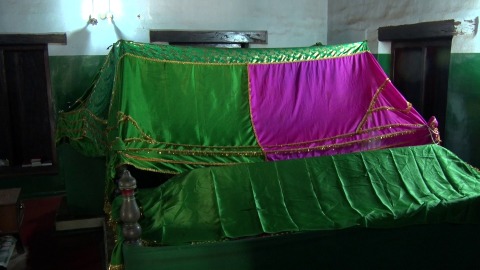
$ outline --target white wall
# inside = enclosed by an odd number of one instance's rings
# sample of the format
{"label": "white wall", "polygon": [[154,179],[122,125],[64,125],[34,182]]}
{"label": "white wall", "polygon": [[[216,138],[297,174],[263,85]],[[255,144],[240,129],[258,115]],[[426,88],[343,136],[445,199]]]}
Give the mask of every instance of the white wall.
{"label": "white wall", "polygon": [[452,41],[452,53],[476,53],[480,52],[480,37],[474,33],[473,24],[468,21],[480,16],[480,0],[397,0],[393,1],[377,0],[328,0],[328,44],[346,43],[364,40],[368,40],[370,48],[374,53],[389,53],[389,44],[378,43],[378,28],[385,26],[394,26],[432,21],[440,21],[452,19],[460,23],[456,29],[465,34],[455,36]]}
{"label": "white wall", "polygon": [[[50,45],[49,49],[50,55],[99,55],[107,53],[107,47],[119,39],[131,40],[141,42],[149,42],[149,29],[200,30],[268,30],[268,44],[256,47],[286,47],[309,46],[317,42],[327,43],[327,22],[328,0],[299,0],[295,1],[287,0],[110,0],[110,8],[114,18],[114,25],[107,20],[100,20],[96,26],[87,25],[87,21],[92,9],[92,0],[0,0],[0,33],[41,33],[66,32],[68,45]],[[98,3],[104,1],[108,7],[108,0],[93,0]]]}

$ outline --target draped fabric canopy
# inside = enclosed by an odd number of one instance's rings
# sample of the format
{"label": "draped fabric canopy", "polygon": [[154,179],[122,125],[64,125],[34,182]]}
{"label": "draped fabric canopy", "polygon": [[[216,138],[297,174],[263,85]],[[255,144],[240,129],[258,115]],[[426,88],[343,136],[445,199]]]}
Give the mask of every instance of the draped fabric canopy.
{"label": "draped fabric canopy", "polygon": [[[116,167],[127,164],[148,171],[179,174],[155,190],[140,190],[137,197],[144,211],[142,240],[163,244],[179,244],[198,241],[214,241],[252,236],[268,233],[332,229],[356,226],[389,226],[393,220],[403,216],[405,224],[428,222],[437,220],[454,221],[466,218],[448,214],[455,201],[463,201],[461,209],[477,201],[478,174],[434,143],[439,141],[435,118],[427,123],[393,85],[368,49],[366,42],[297,48],[253,49],[197,48],[118,41],[113,46],[103,66],[89,89],[70,109],[59,114],[57,125],[57,141],[65,140],[86,156],[106,156],[108,169],[106,193],[110,194]],[[113,253],[112,265],[121,265],[122,241],[121,236]],[[449,201],[447,212],[430,212],[429,208]],[[120,204],[116,199],[111,214],[115,220]],[[444,170],[453,159],[458,166],[455,170]]]}
{"label": "draped fabric canopy", "polygon": [[426,144],[434,141],[435,120],[429,126],[393,85],[368,49],[366,42],[326,46],[274,49],[238,49],[181,47],[120,41],[113,45],[105,63],[92,85],[69,111],[61,112],[58,117],[57,140],[67,139],[77,149],[88,156],[107,156],[110,179],[114,177],[115,167],[126,163],[144,170],[175,174],[185,172],[198,167],[321,156],[401,146]]}

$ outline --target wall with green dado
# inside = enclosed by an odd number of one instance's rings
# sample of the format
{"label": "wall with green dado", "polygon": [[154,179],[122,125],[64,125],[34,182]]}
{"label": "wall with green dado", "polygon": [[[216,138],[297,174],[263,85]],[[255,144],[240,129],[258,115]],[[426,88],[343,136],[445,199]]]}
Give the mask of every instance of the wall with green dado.
{"label": "wall with green dado", "polygon": [[[449,81],[447,97],[447,105],[445,133],[445,139],[441,144],[451,150],[464,160],[474,166],[480,169],[480,69],[480,54],[476,53],[452,53],[450,61]],[[391,62],[391,58],[390,54],[377,54],[376,58],[387,74],[389,74]]]}
{"label": "wall with green dado", "polygon": [[375,55],[377,60],[381,66],[384,70],[387,75],[390,76],[391,62],[391,55],[389,54],[379,54]]}
{"label": "wall with green dado", "polygon": [[450,63],[449,86],[447,100],[446,137],[445,146],[453,151],[466,161],[475,167],[480,168],[480,76],[480,54],[476,53],[452,53]]}

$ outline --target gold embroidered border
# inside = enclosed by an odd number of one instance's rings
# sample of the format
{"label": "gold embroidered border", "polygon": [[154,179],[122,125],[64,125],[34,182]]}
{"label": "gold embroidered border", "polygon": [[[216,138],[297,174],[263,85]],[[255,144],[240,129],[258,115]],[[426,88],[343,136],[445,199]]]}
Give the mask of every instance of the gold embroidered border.
{"label": "gold embroidered border", "polygon": [[159,155],[166,154],[176,154],[206,156],[264,156],[264,152],[260,151],[212,151],[190,150],[179,150],[171,149],[149,148],[129,148],[126,150],[133,152],[158,152]]}
{"label": "gold embroidered border", "polygon": [[88,120],[84,117],[77,119],[73,120],[67,119],[66,118],[61,116],[59,120],[57,121],[60,122],[67,122],[71,124],[78,123],[84,123]]}
{"label": "gold embroidered border", "polygon": [[263,62],[266,60],[259,60],[260,62],[231,62],[227,63],[215,62],[209,62],[205,61],[201,62],[196,62],[177,60],[171,60],[161,59],[143,56],[137,55],[133,53],[127,52],[120,56],[118,62],[120,63],[127,56],[128,56],[146,61],[161,63],[181,64],[200,65],[228,66],[254,65],[277,64],[286,64],[291,63],[306,62],[328,60],[349,57],[365,53],[372,53],[368,50],[361,50],[363,51],[348,54],[344,55],[325,57],[321,57],[321,54],[315,58],[311,59],[289,60],[270,62]]}
{"label": "gold embroidered border", "polygon": [[[250,121],[257,145],[261,148],[262,154],[264,156],[264,160],[267,160],[267,158],[264,147],[260,144],[258,136],[258,131],[257,133],[256,127],[253,120],[252,100],[252,93],[250,76],[250,72],[247,72],[248,88],[249,107]],[[247,68],[248,70],[248,65]]]}
{"label": "gold embroidered border", "polygon": [[216,149],[220,148],[233,149],[247,149],[252,148],[257,149],[261,146],[211,146],[199,145],[183,144],[177,143],[161,142],[157,141],[153,138],[145,133],[140,127],[136,120],[129,115],[127,115],[122,112],[118,112],[118,124],[123,121],[130,121],[137,130],[144,138],[128,138],[124,140],[124,142],[141,141],[146,142],[152,144],[161,144],[167,146],[176,146],[194,148],[211,148]]}
{"label": "gold embroidered border", "polygon": [[403,109],[400,109],[392,107],[385,106],[376,108],[372,110],[372,112],[376,112],[385,110],[390,111],[398,111],[406,113],[410,112],[412,108],[412,104],[409,102],[407,102],[407,108]]}
{"label": "gold embroidered border", "polygon": [[97,116],[91,111],[88,109],[84,107],[85,108],[80,108],[80,109],[67,112],[61,112],[61,115],[66,115],[64,116],[60,116],[61,119],[65,119],[67,115],[68,116],[74,114],[80,114],[85,112],[95,120],[105,125],[107,124],[107,120],[101,118]]}
{"label": "gold embroidered border", "polygon": [[[93,89],[91,93],[84,99],[85,100],[89,99],[96,91],[97,89],[97,85],[101,78],[101,76],[99,76],[92,84],[89,88]],[[113,54],[109,53],[106,58],[100,70],[99,74],[103,74],[108,65],[111,60],[112,55]],[[82,105],[86,104],[83,102],[83,100],[77,99],[74,104],[74,106],[77,102]]]}
{"label": "gold embroidered border", "polygon": [[373,110],[373,108],[377,101],[380,93],[383,91],[386,86],[387,83],[391,81],[390,80],[388,77],[377,90],[372,98],[368,109],[366,113],[362,119],[357,129],[357,132],[360,132],[365,124],[367,120],[367,119],[371,114]]}
{"label": "gold embroidered border", "polygon": [[322,142],[330,140],[339,139],[356,136],[374,131],[398,127],[425,127],[425,125],[421,124],[391,124],[389,125],[381,126],[368,129],[362,130],[358,132],[343,134],[322,139],[309,141],[277,145],[268,145],[264,147],[266,148],[283,147],[287,146],[291,146],[307,144],[316,143]]}
{"label": "gold embroidered border", "polygon": [[[78,124],[74,126],[82,126],[78,128],[58,128],[57,131],[68,132],[73,133],[77,133],[86,130],[96,130],[90,126],[95,126],[95,122],[88,122],[86,118],[82,118],[82,119],[75,121],[71,121],[71,123],[73,123],[77,122]],[[106,136],[106,132],[104,131],[103,131],[104,135]],[[99,132],[94,132],[97,133]]]}
{"label": "gold embroidered border", "polygon": [[[108,110],[108,114],[110,117],[111,113],[112,106],[116,97],[117,91],[116,83],[117,83],[119,75],[118,72],[115,72],[113,79],[112,86],[112,92],[110,100],[110,102]],[[119,67],[121,60],[120,62],[120,58],[119,60],[115,66],[115,71],[118,70],[118,65]]]}
{"label": "gold embroidered border", "polygon": [[202,65],[206,65],[225,66],[239,66],[249,64],[247,63],[228,63],[208,62],[191,62],[175,60],[169,60],[153,58],[142,56],[127,52],[120,57],[119,62],[125,57],[128,56],[135,58],[136,58],[147,61],[162,63],[181,64]]}
{"label": "gold embroidered border", "polygon": [[[125,114],[122,112],[118,112],[119,117],[118,124],[122,121],[130,121],[132,124],[145,139],[141,138],[128,138],[124,140],[125,143],[136,141],[146,142],[152,144],[161,144],[167,146],[207,149],[243,149],[260,148],[262,152],[256,151],[249,151],[248,155],[257,156],[263,155],[268,152],[267,148],[281,147],[292,146],[296,146],[305,144],[316,143],[337,139],[356,136],[358,135],[380,130],[398,127],[417,127],[419,128],[425,126],[422,124],[393,124],[361,130],[354,133],[349,133],[321,139],[309,141],[286,144],[260,146],[262,145],[254,146],[211,146],[197,145],[183,144],[163,142],[159,142],[154,139],[141,130],[138,123],[130,116]],[[177,150],[169,149],[161,150],[157,148],[142,148],[138,149],[132,148],[129,150],[142,151],[146,149],[153,151],[167,152],[170,154],[174,153],[195,154],[203,155],[204,151],[186,150]],[[255,137],[258,143],[258,136],[255,127],[252,122],[252,127]],[[242,151],[238,151],[234,152],[230,151],[229,153],[234,154],[247,155]],[[212,151],[209,155],[223,152],[218,152]],[[250,118],[252,120],[252,111],[251,113]],[[410,110],[407,108],[403,110]]]}
{"label": "gold embroidered border", "polygon": [[146,134],[139,126],[137,122],[131,116],[127,115],[122,112],[118,111],[117,114],[118,119],[117,124],[118,125],[122,122],[127,121],[131,122],[134,126],[141,134],[147,141],[151,141],[153,143],[157,142],[151,137]]}
{"label": "gold embroidered border", "polygon": [[296,153],[309,152],[319,150],[324,151],[324,150],[347,147],[353,145],[353,144],[369,142],[376,140],[381,140],[394,137],[416,133],[419,130],[413,130],[411,131],[404,131],[385,135],[377,136],[371,138],[359,140],[343,143],[328,145],[321,146],[309,148],[305,148],[281,150],[274,150],[266,151],[266,153],[271,153],[275,154],[284,153],[291,154]]}
{"label": "gold embroidered border", "polygon": [[[97,130],[92,128],[87,125],[85,127],[77,129],[58,129],[57,132],[59,133],[63,133],[63,135],[61,138],[67,137],[70,139],[68,140],[73,140],[78,141],[87,138],[94,139],[98,142],[105,146],[107,148],[109,147],[109,143],[106,140],[106,135],[101,136],[97,131]],[[74,135],[80,134],[81,132],[80,136],[76,137],[71,137]],[[87,136],[93,134],[98,136]]]}
{"label": "gold embroidered border", "polygon": [[[160,142],[153,140],[153,141],[140,138],[127,138],[123,140],[125,143],[142,142],[148,143],[151,144],[160,144],[165,146],[182,147],[191,148],[222,149],[253,149],[259,149],[262,147],[258,146],[225,146],[203,145],[196,145],[186,144],[174,143]],[[160,148],[156,148],[157,150]]]}
{"label": "gold embroidered border", "polygon": [[123,264],[119,265],[115,265],[109,264],[108,270],[124,270],[124,268]]}
{"label": "gold embroidered border", "polygon": [[178,174],[181,172],[175,171],[165,170],[157,169],[153,169],[140,166],[137,165],[139,164],[134,164],[130,162],[122,162],[122,163],[117,166],[117,167],[123,165],[130,165],[138,169],[144,170],[147,171],[159,173],[172,174]]}
{"label": "gold embroidered border", "polygon": [[266,65],[285,64],[293,63],[306,62],[319,61],[326,60],[337,59],[354,56],[366,53],[369,53],[370,55],[370,51],[366,50],[364,51],[358,52],[345,55],[338,56],[326,57],[311,59],[307,59],[287,61],[269,62],[262,62],[254,63],[256,62],[250,63],[247,64],[249,65]]}
{"label": "gold embroidered border", "polygon": [[[318,150],[323,151],[331,149],[347,147],[356,144],[360,144],[373,141],[386,139],[395,137],[400,136],[414,134],[420,130],[411,130],[409,131],[404,131],[388,134],[373,137],[364,139],[356,140],[348,142],[328,145],[324,145],[315,147],[308,148],[286,149],[269,150],[265,150],[265,153],[270,154],[289,154],[309,152]],[[176,161],[157,158],[149,158],[136,156],[124,153],[119,153],[128,158],[145,161],[158,162],[163,162],[175,164],[205,165],[228,165],[239,164],[237,163],[214,163],[202,162],[180,161]],[[230,156],[230,154],[221,153],[220,156]],[[135,149],[138,151],[145,151],[145,149]],[[204,151],[199,153],[202,155],[205,155]],[[160,155],[164,151],[159,151]],[[235,155],[238,153],[234,153]]]}
{"label": "gold embroidered border", "polygon": [[211,162],[213,163],[205,162],[184,161],[181,161],[169,160],[158,158],[148,158],[136,156],[124,153],[120,154],[128,158],[138,160],[144,161],[161,163],[161,162],[165,163],[178,164],[182,164],[197,165],[208,166],[215,165],[213,166],[227,165],[231,165],[240,164],[233,162],[225,163]]}

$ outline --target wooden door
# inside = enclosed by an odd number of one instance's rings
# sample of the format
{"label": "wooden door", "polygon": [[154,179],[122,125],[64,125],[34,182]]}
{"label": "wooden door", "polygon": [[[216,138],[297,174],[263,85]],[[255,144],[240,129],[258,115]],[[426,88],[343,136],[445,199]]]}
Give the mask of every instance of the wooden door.
{"label": "wooden door", "polygon": [[391,78],[393,83],[413,106],[427,121],[431,116],[435,116],[439,122],[439,128],[443,140],[445,133],[445,124],[449,68],[450,64],[451,38],[444,38],[442,39],[414,40],[404,41],[396,41],[392,42],[392,67]]}

